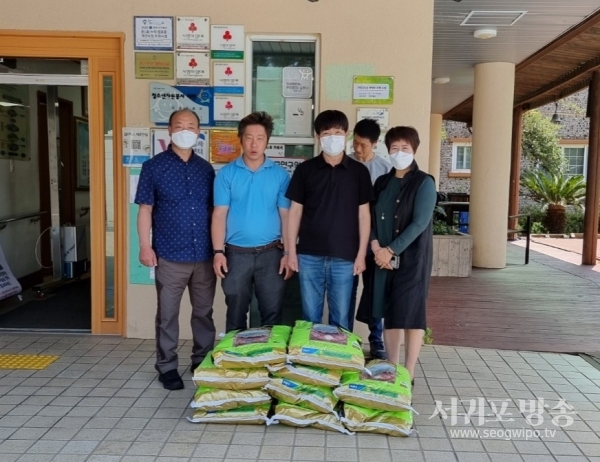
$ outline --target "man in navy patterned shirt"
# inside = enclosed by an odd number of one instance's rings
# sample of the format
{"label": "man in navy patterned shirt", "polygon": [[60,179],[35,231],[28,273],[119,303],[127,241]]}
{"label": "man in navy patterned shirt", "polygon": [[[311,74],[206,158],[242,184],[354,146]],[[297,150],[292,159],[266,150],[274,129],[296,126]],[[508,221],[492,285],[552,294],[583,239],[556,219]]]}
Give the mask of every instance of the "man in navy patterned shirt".
{"label": "man in navy patterned shirt", "polygon": [[138,229],[140,244],[140,260],[143,265],[156,268],[155,275],[158,304],[155,324],[156,328],[156,362],[155,367],[159,374],[159,380],[167,390],[183,389],[184,385],[178,371],[179,310],[183,293],[188,287],[192,309],[191,325],[193,334],[192,371],[197,367],[212,348],[215,340],[215,326],[212,318],[216,279],[212,266],[213,255],[210,231],[215,171],[208,162],[193,153],[193,149],[200,130],[199,118],[192,110],[184,109],[173,112],[170,117],[168,129],[172,142],[167,150],[144,163],[141,172],[135,202],[140,205],[138,216]]}

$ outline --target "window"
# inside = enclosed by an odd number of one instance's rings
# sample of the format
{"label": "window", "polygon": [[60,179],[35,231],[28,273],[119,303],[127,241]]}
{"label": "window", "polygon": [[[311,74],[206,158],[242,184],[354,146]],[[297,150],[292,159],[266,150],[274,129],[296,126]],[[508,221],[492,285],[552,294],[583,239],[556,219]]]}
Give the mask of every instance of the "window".
{"label": "window", "polygon": [[274,130],[270,142],[271,147],[275,145],[285,148],[274,150],[287,157],[295,157],[312,158],[315,152],[315,141],[313,131],[314,114],[318,109],[318,78],[319,73],[318,62],[319,44],[317,36],[260,36],[256,35],[247,37],[247,49],[249,53],[246,72],[248,82],[253,82],[247,98],[246,107],[247,112],[256,111],[265,111],[274,118]]}
{"label": "window", "polygon": [[471,166],[471,161],[472,145],[469,143],[453,143],[452,154],[452,172],[470,172]]}
{"label": "window", "polygon": [[565,176],[586,175],[587,167],[587,159],[588,147],[585,145],[568,145],[562,147],[564,155],[567,161],[567,168]]}

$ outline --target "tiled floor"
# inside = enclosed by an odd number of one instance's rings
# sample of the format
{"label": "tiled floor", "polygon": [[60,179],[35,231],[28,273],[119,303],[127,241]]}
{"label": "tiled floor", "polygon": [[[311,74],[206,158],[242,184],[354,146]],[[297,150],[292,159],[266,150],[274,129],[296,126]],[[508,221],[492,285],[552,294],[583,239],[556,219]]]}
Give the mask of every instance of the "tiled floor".
{"label": "tiled floor", "polygon": [[[432,346],[424,348],[417,374],[414,405],[420,413],[416,418],[417,435],[405,439],[369,434],[350,436],[310,429],[298,429],[282,426],[237,426],[191,424],[184,418],[191,413],[187,405],[193,393],[189,370],[185,372],[186,389],[174,392],[165,391],[157,381],[153,366],[153,341],[87,336],[2,334],[0,338],[0,348],[3,353],[42,354],[60,355],[60,359],[43,371],[0,370],[0,461],[126,462],[167,461],[355,461],[457,461],[462,462],[507,461],[600,461],[600,372],[577,356]],[[513,421],[478,423],[475,414],[467,424],[461,415],[457,425],[452,426],[450,410],[446,419],[431,416],[436,408],[435,400],[441,400],[444,409],[450,409],[454,397],[463,401],[456,408],[464,414],[469,411],[469,400],[480,397],[492,401],[470,411],[484,410],[486,414],[492,413],[491,402],[497,406],[496,412]],[[549,406],[542,414],[544,421],[537,427],[530,426],[519,409],[519,400],[529,400],[542,397]],[[548,414],[557,403],[563,397],[576,411],[573,424],[565,428],[553,425]],[[526,435],[522,429],[540,429],[541,437]],[[187,357],[191,348],[188,341],[181,346],[182,356]],[[509,437],[497,434],[508,430],[512,432]],[[187,359],[179,369],[190,368]],[[454,431],[471,431],[462,436]]]}

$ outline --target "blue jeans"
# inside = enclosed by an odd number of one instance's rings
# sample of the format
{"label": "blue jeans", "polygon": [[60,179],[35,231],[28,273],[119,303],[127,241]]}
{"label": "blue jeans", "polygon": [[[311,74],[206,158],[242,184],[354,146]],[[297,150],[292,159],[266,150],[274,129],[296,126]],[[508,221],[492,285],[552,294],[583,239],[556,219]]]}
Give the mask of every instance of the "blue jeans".
{"label": "blue jeans", "polygon": [[[382,336],[383,334],[383,323],[382,319],[373,319],[369,325],[370,334],[368,339],[370,344],[376,343],[381,345],[383,342]],[[356,306],[356,302],[358,287],[359,277],[358,275],[354,277],[350,306],[348,323],[349,325],[349,330],[352,331],[354,325]]]}
{"label": "blue jeans", "polygon": [[299,272],[298,272],[302,302],[303,319],[315,323],[322,323],[325,293],[326,291],[329,310],[329,324],[348,329],[349,310],[353,284],[354,262],[338,258],[307,255],[298,255]]}

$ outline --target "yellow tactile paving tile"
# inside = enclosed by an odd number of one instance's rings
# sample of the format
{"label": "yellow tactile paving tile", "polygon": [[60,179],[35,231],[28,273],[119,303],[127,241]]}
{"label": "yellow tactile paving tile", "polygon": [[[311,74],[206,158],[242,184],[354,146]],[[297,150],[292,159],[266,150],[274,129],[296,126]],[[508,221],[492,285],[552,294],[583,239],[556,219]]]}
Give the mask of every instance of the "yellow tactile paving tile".
{"label": "yellow tactile paving tile", "polygon": [[0,369],[28,369],[41,370],[47,367],[59,358],[59,356],[41,355],[29,355],[7,354],[0,354]]}

